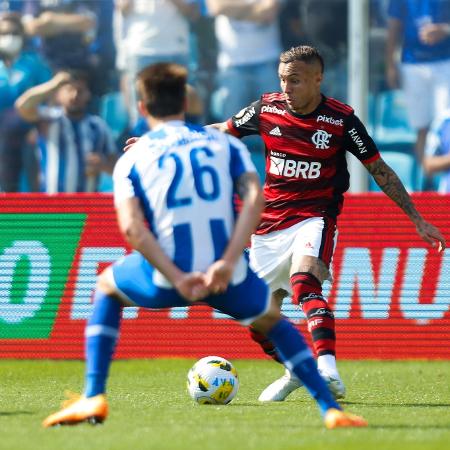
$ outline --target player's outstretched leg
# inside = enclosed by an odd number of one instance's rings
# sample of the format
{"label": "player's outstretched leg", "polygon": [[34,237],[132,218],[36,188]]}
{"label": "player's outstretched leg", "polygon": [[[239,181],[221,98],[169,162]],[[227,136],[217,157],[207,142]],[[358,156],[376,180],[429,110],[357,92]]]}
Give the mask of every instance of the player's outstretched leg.
{"label": "player's outstretched leg", "polygon": [[[286,319],[283,318],[278,321],[266,331],[267,336],[276,346],[278,353],[286,368],[300,379],[317,403],[322,414],[327,428],[348,427],[367,426],[367,422],[363,418],[347,413],[343,412],[341,407],[335,401],[324,380],[320,375],[317,369],[316,363],[310,350],[298,330]],[[263,322],[259,322],[262,326],[261,331],[267,325]]]}
{"label": "player's outstretched leg", "polygon": [[316,354],[319,371],[336,399],[340,399],[345,397],[345,387],[340,377],[336,364],[335,349],[336,345],[335,326],[335,320],[334,315],[322,293],[322,284],[314,275],[308,272],[297,272],[292,275],[290,280],[293,294],[293,301],[301,306],[306,317],[314,348]]}
{"label": "player's outstretched leg", "polygon": [[114,298],[105,294],[97,289],[95,296],[93,313],[88,323],[85,331],[86,341],[86,381],[84,395],[65,401],[61,410],[49,416],[43,423],[44,428],[58,425],[73,425],[81,422],[100,423],[104,421],[108,414],[108,406],[105,394],[108,373],[118,335],[122,307]]}
{"label": "player's outstretched leg", "polygon": [[[298,272],[291,275],[292,296],[294,303],[301,305],[308,322],[308,328],[311,334],[315,352],[318,356],[317,361],[319,371],[326,382],[335,399],[345,398],[345,387],[337,370],[335,354],[335,320],[332,312],[322,294],[322,286],[320,281],[313,275],[308,272]],[[261,393],[259,400],[264,402],[275,401],[283,401],[301,385],[293,374],[287,371],[284,375],[272,383]]]}

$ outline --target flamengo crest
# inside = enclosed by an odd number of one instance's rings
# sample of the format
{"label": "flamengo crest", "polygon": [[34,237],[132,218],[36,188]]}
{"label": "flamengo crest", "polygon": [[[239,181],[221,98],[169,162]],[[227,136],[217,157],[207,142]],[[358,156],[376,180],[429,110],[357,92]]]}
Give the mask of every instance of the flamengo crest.
{"label": "flamengo crest", "polygon": [[329,147],[329,143],[331,136],[333,135],[323,130],[317,130],[312,137],[312,141],[315,145],[317,149],[328,149]]}

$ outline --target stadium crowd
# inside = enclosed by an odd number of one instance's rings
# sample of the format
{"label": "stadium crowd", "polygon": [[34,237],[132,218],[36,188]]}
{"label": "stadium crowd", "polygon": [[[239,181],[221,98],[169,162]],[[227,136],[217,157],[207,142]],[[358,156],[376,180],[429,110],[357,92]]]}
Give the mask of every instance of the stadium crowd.
{"label": "stadium crowd", "polygon": [[[345,102],[347,94],[347,0],[121,0],[2,0],[0,4],[0,192],[62,192],[107,191],[111,189],[109,173],[127,137],[139,135],[146,131],[146,124],[137,114],[134,79],[139,71],[152,63],[164,61],[184,64],[189,70],[188,120],[202,124],[223,121],[263,93],[279,90],[277,68],[279,52],[300,44],[315,45],[324,57],[327,69],[322,89],[330,96]],[[409,159],[412,168],[402,181],[411,190],[434,189],[437,183],[425,176],[449,172],[448,115],[450,84],[450,0],[436,1],[370,0],[370,82],[368,127],[386,160],[396,168],[396,154]],[[257,166],[262,167],[261,140],[248,140]],[[433,96],[413,92],[437,92]],[[449,185],[441,182],[442,189]]]}

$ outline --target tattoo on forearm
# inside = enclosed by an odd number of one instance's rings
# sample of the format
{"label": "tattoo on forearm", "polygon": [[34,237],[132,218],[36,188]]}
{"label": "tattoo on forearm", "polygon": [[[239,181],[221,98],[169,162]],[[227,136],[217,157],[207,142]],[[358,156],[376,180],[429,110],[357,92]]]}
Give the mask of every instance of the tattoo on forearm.
{"label": "tattoo on forearm", "polygon": [[415,207],[408,193],[400,180],[396,174],[381,158],[376,161],[368,165],[367,168],[383,192],[391,198],[412,220],[419,218],[420,216]]}
{"label": "tattoo on forearm", "polygon": [[236,190],[240,198],[242,198],[242,199],[246,197],[251,179],[251,178],[248,173],[245,173],[237,179],[236,184]]}

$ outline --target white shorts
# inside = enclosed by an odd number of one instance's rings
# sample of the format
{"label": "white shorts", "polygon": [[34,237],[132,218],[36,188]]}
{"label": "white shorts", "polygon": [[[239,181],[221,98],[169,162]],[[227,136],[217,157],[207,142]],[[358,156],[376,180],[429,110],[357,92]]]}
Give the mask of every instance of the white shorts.
{"label": "white shorts", "polygon": [[440,116],[450,105],[450,60],[427,63],[402,63],[401,68],[402,82],[405,94],[405,102],[410,124],[414,129],[419,129],[428,127],[434,119]]}
{"label": "white shorts", "polygon": [[[332,219],[320,217],[313,217],[285,229],[262,235],[253,235],[251,239],[250,258],[250,265],[253,270],[268,283],[272,292],[278,289],[284,289],[290,294],[292,293],[290,285],[290,274],[293,256],[297,257],[305,255],[319,258],[330,268],[337,237],[336,222]],[[331,272],[329,278],[331,282]]]}

